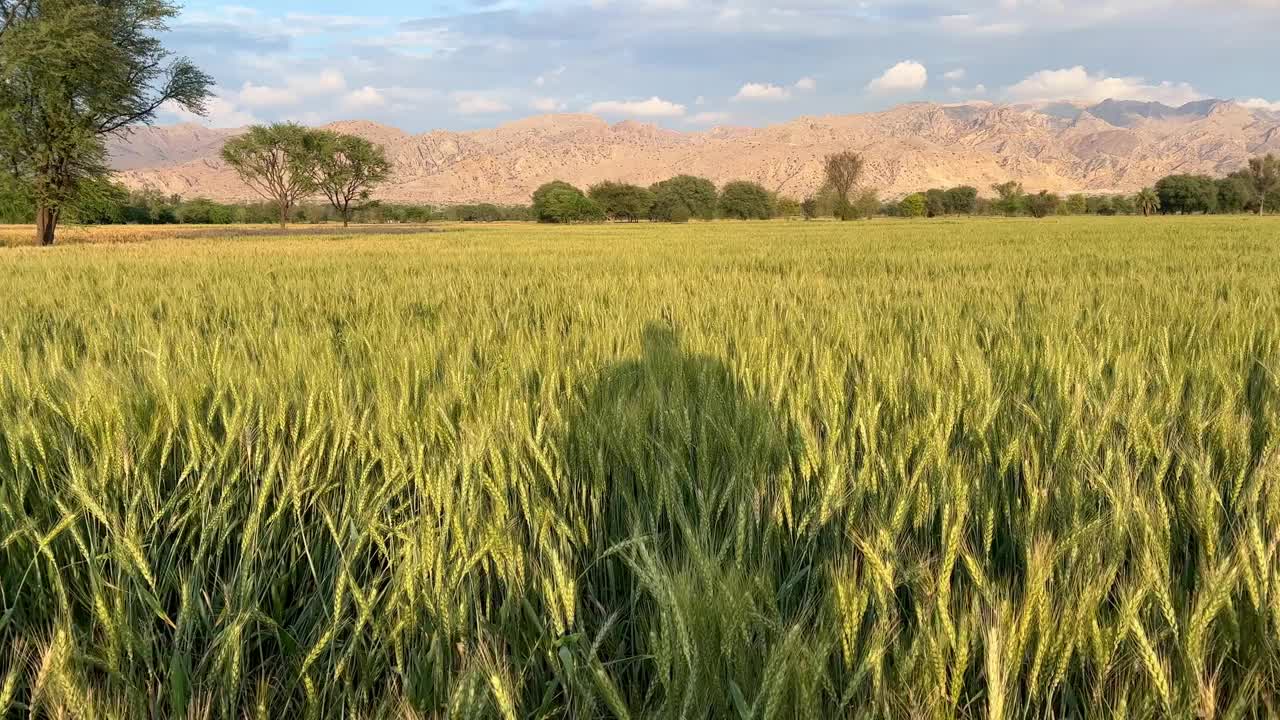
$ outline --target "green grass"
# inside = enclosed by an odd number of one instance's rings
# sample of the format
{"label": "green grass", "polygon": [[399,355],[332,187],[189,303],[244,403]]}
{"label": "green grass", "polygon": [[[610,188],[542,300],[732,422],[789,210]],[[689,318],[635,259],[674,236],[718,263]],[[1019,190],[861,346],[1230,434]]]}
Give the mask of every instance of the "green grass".
{"label": "green grass", "polygon": [[480,228],[412,236],[192,239],[0,252],[0,717],[719,718],[1269,718],[1280,710],[1280,220],[1189,218]]}

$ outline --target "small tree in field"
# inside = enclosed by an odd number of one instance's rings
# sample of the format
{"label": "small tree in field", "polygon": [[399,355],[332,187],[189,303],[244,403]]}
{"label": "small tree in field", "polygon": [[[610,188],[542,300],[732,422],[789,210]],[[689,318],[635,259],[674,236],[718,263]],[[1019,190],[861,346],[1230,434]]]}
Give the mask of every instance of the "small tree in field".
{"label": "small tree in field", "polygon": [[356,136],[325,131],[314,131],[308,153],[313,157],[310,163],[311,182],[328,200],[342,218],[344,228],[349,225],[353,200],[367,201],[374,186],[385,181],[391,175],[391,166],[382,147]]}
{"label": "small tree in field", "polygon": [[1265,215],[1268,195],[1274,192],[1280,191],[1280,158],[1268,153],[1265,157],[1258,157],[1250,159],[1245,173],[1257,195],[1259,204],[1258,215]]}
{"label": "small tree in field", "polygon": [[298,201],[316,192],[315,176],[320,144],[315,132],[294,123],[279,123],[266,126],[252,126],[246,133],[227,142],[221,152],[222,157],[237,173],[243,182],[261,196],[277,205],[279,212],[279,223],[282,228],[287,225],[291,210]]}
{"label": "small tree in field", "polygon": [[104,137],[125,134],[134,126],[151,122],[163,103],[202,114],[212,80],[184,58],[172,59],[157,36],[166,29],[166,21],[178,13],[177,7],[161,0],[119,0],[96,2],[85,0],[0,0],[0,165],[26,187],[35,210],[37,243],[44,245],[54,244],[59,218],[93,182],[108,176]]}
{"label": "small tree in field", "polygon": [[1005,183],[992,185],[992,190],[999,196],[995,204],[998,210],[1007,216],[1014,216],[1018,214],[1025,204],[1025,195],[1022,184],[1013,180]]}
{"label": "small tree in field", "polygon": [[1042,219],[1056,212],[1061,202],[1060,196],[1043,190],[1037,194],[1029,195],[1026,201],[1029,213],[1034,217]]}
{"label": "small tree in field", "polygon": [[836,194],[835,215],[843,220],[854,218],[850,201],[850,194],[862,175],[864,164],[862,156],[850,150],[826,156],[824,170],[827,183]]}

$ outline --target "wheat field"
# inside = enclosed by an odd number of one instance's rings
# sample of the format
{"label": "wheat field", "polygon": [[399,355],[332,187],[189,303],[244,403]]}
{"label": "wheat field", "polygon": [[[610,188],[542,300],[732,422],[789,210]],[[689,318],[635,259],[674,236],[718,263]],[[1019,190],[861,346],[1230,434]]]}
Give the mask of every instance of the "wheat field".
{"label": "wheat field", "polygon": [[1271,718],[1280,706],[1280,220],[1231,217],[815,223],[453,228],[431,234],[147,239],[143,242],[0,250],[0,686],[0,718]]}

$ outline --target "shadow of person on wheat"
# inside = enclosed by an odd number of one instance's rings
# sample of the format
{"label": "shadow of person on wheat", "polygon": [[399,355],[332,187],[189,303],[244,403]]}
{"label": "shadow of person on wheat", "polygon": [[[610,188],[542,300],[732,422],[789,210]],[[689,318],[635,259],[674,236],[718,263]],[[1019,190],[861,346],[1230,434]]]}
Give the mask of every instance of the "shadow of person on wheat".
{"label": "shadow of person on wheat", "polygon": [[[748,391],[723,360],[688,352],[671,326],[652,322],[641,333],[642,356],[607,367],[584,393],[569,421],[566,460],[585,541],[577,558],[584,567],[577,586],[586,628],[609,629],[599,642],[599,655],[621,661],[615,669],[621,688],[652,688],[658,684],[716,708],[730,696],[729,679],[741,684],[758,680],[733,671],[735,665],[750,675],[761,666],[759,624],[777,612],[777,574],[770,569],[775,561],[777,479],[788,458],[787,434],[764,399]],[[686,649],[681,662],[658,661],[659,670],[637,658],[658,658],[678,636]]]}

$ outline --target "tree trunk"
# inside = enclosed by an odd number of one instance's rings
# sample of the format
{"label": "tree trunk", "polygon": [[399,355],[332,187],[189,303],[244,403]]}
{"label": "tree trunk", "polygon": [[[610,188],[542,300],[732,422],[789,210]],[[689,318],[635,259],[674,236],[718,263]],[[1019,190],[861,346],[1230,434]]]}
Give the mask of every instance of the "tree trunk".
{"label": "tree trunk", "polygon": [[59,212],[56,208],[42,207],[37,209],[36,218],[36,240],[39,245],[44,246],[50,246],[54,244]]}
{"label": "tree trunk", "polygon": [[1259,216],[1263,216],[1265,213],[1266,192],[1262,192],[1260,196],[1259,213],[1258,211]]}
{"label": "tree trunk", "polygon": [[290,207],[284,203],[280,203],[280,211],[279,224],[281,229],[287,228],[287,225]]}

